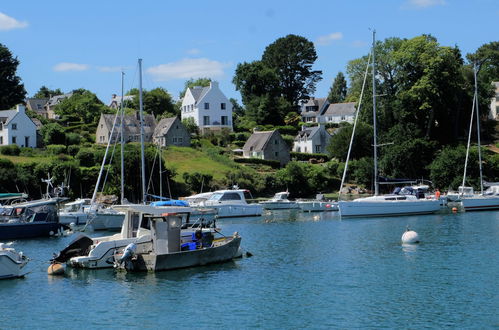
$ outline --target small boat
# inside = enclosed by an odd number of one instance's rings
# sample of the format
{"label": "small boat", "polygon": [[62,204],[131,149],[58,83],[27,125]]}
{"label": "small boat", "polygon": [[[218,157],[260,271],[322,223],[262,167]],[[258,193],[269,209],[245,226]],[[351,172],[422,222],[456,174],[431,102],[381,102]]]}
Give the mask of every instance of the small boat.
{"label": "small boat", "polygon": [[211,193],[207,199],[198,203],[188,204],[195,208],[199,207],[215,209],[217,212],[219,218],[248,217],[262,216],[263,206],[259,204],[249,204],[246,200],[245,194],[249,194],[249,191],[244,189],[230,189],[228,190],[218,190]]}
{"label": "small boat", "polygon": [[491,186],[481,194],[474,194],[471,196],[466,196],[461,197],[461,202],[463,207],[465,211],[472,211],[495,210],[499,210],[499,186],[495,185],[496,186]]}
{"label": "small boat", "polygon": [[78,199],[72,202],[65,204],[63,208],[59,213],[60,223],[68,225],[72,223],[76,225],[91,225],[94,230],[106,230],[113,231],[121,229],[124,217],[124,214],[116,211],[110,208],[104,207],[97,204],[92,204],[90,198],[85,198],[83,199]]}
{"label": "small boat", "polygon": [[182,243],[181,218],[176,214],[170,213],[159,216],[148,216],[151,226],[151,231],[152,241],[146,246],[141,249],[132,244],[127,247],[115,256],[115,266],[119,269],[123,269],[127,271],[160,271],[199,266],[215,263],[222,263],[233,259],[241,255],[240,248],[241,238],[236,231],[231,237],[224,236],[220,238],[215,238],[212,232],[204,233],[200,231],[196,231],[192,236],[192,241]]}
{"label": "small boat", "polygon": [[334,211],[338,211],[338,204],[339,203],[330,201],[310,200],[298,200],[297,203],[300,209],[304,212],[315,212]]}
{"label": "small boat", "polygon": [[59,263],[65,263],[74,268],[108,268],[113,267],[114,261],[114,255],[119,250],[124,248],[133,242],[139,249],[146,249],[151,243],[151,227],[150,220],[157,216],[159,217],[164,214],[175,214],[182,217],[182,236],[184,240],[189,241],[194,231],[194,227],[201,227],[203,231],[210,231],[210,228],[203,228],[204,223],[191,223],[189,219],[189,215],[192,208],[183,206],[169,206],[157,207],[149,205],[134,204],[113,206],[114,209],[125,214],[121,232],[110,236],[92,237],[82,234],[77,235],[69,244],[69,245],[58,253],[51,261]]}
{"label": "small boat", "polygon": [[260,202],[260,203],[264,209],[268,210],[291,209],[298,209],[301,207],[294,201],[292,201],[288,200],[289,194],[289,192],[285,191],[287,192],[279,192],[275,194],[273,198],[269,199],[270,200]]}
{"label": "small boat", "polygon": [[0,243],[0,279],[18,278],[24,276],[23,269],[26,265],[28,263],[29,259],[20,252],[15,251],[15,249],[7,247],[8,245],[4,243]]}
{"label": "small boat", "polygon": [[0,240],[18,239],[53,236],[68,228],[59,222],[58,211],[58,204],[61,198],[50,198],[9,205],[0,207]]}

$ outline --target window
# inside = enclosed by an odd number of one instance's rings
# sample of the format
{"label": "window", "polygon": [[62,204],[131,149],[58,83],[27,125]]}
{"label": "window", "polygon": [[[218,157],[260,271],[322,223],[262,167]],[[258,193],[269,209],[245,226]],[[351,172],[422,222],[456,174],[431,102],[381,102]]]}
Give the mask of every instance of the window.
{"label": "window", "polygon": [[278,157],[279,155],[279,153],[277,152],[275,152],[275,157]]}
{"label": "window", "polygon": [[181,137],[179,137],[178,140],[179,143],[182,143],[183,142],[183,138]]}
{"label": "window", "polygon": [[221,120],[222,125],[226,125],[224,126],[228,125],[228,118],[227,116],[223,116],[222,115]]}
{"label": "window", "polygon": [[16,144],[17,143],[17,139],[16,136],[13,136],[12,139],[12,144]]}
{"label": "window", "polygon": [[12,123],[12,130],[17,130],[17,124],[16,123]]}
{"label": "window", "polygon": [[226,109],[226,104],[225,103],[221,103],[221,109],[224,110]]}
{"label": "window", "polygon": [[37,104],[37,109],[39,110],[43,109],[42,108],[41,104]]}
{"label": "window", "polygon": [[315,148],[315,152],[317,153],[321,153],[321,146],[320,145],[316,145]]}
{"label": "window", "polygon": [[342,121],[345,121],[346,120],[346,116],[342,115],[341,118]]}
{"label": "window", "polygon": [[3,136],[0,136],[0,145],[3,145]]}
{"label": "window", "polygon": [[204,103],[204,109],[208,110],[209,108],[209,103],[205,102],[207,103]]}
{"label": "window", "polygon": [[276,138],[276,140],[274,140],[274,144],[277,145],[279,144],[279,142]]}
{"label": "window", "polygon": [[210,120],[209,116],[203,116],[203,125],[210,125]]}

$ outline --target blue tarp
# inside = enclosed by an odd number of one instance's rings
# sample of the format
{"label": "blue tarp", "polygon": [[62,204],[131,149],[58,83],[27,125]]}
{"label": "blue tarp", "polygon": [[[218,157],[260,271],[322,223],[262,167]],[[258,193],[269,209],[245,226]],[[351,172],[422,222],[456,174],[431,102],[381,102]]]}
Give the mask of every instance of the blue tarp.
{"label": "blue tarp", "polygon": [[150,203],[151,206],[189,206],[188,202],[181,200],[168,200],[166,201],[158,201]]}

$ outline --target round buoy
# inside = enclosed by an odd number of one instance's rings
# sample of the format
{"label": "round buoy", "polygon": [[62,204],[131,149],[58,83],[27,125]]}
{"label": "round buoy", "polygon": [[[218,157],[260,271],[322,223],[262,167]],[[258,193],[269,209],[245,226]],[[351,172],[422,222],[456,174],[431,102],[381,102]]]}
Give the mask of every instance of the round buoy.
{"label": "round buoy", "polygon": [[49,231],[49,235],[52,236],[54,235],[54,232],[53,231]]}
{"label": "round buoy", "polygon": [[53,263],[51,264],[50,264],[47,270],[47,273],[50,275],[60,275],[64,274],[65,270],[65,268],[63,264],[59,263]]}
{"label": "round buoy", "polygon": [[455,207],[453,207],[452,210],[453,213],[456,213],[458,209]]}
{"label": "round buoy", "polygon": [[401,240],[403,244],[414,244],[419,243],[419,237],[417,232],[410,230],[408,230],[402,235]]}

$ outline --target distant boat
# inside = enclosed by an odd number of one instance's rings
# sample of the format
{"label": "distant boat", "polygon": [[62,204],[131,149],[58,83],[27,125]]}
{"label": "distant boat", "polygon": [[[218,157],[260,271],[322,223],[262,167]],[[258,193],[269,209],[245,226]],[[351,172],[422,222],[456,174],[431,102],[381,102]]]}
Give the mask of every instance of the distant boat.
{"label": "distant boat", "polygon": [[7,247],[7,244],[3,243],[0,243],[0,279],[18,278],[24,276],[23,269],[26,265],[28,263],[29,259],[20,252],[19,253],[12,248]]}
{"label": "distant boat", "polygon": [[108,230],[112,231],[121,229],[123,221],[125,215],[110,208],[106,207],[101,207],[95,203],[91,204],[91,199],[78,199],[70,203],[66,203],[59,213],[60,223],[68,225],[72,223],[79,226],[88,224],[91,225],[94,230]]}
{"label": "distant boat", "polygon": [[231,236],[214,237],[214,232],[211,231],[207,232],[197,231],[193,233],[191,241],[187,242],[183,242],[182,237],[181,222],[178,216],[172,213],[166,213],[159,216],[149,217],[152,241],[147,245],[140,248],[133,244],[129,245],[119,253],[115,255],[115,264],[118,268],[130,271],[160,271],[205,265],[224,262],[231,260],[241,255],[240,249],[241,237],[236,233]]}
{"label": "distant boat", "polygon": [[270,210],[289,209],[299,209],[300,207],[297,202],[293,201],[290,201],[288,198],[290,194],[286,191],[287,192],[279,192],[274,195],[273,198],[269,199],[270,200],[260,202],[260,203],[264,209]]}
{"label": "distant boat", "polygon": [[46,237],[53,236],[58,233],[67,228],[67,227],[59,222],[58,209],[59,198],[50,198],[9,205],[0,207],[0,240]]}
{"label": "distant boat", "polygon": [[[350,201],[338,201],[340,217],[392,216],[435,213],[441,209],[441,202],[436,199],[419,199],[413,195],[398,195],[394,194],[388,195],[379,195],[379,175],[377,167],[377,150],[378,146],[377,142],[376,117],[376,96],[375,79],[376,75],[375,64],[375,31],[373,31],[373,42],[372,46],[373,68],[372,80],[373,88],[373,117],[374,139],[373,147],[374,151],[374,167],[375,189],[375,195],[370,197],[360,198]],[[347,166],[345,166],[342,182],[342,187],[347,170]],[[351,147],[353,140],[354,128],[348,154],[350,154]],[[358,117],[358,112],[355,119],[355,124]]]}
{"label": "distant boat", "polygon": [[[261,216],[263,211],[262,205],[258,204],[253,204],[247,203],[245,194],[250,192],[244,189],[232,189],[228,190],[218,190],[211,193],[207,199],[198,203],[189,203],[190,206],[196,207],[211,208],[216,210],[219,218],[246,217],[250,217]],[[189,198],[187,198],[188,202]]]}

